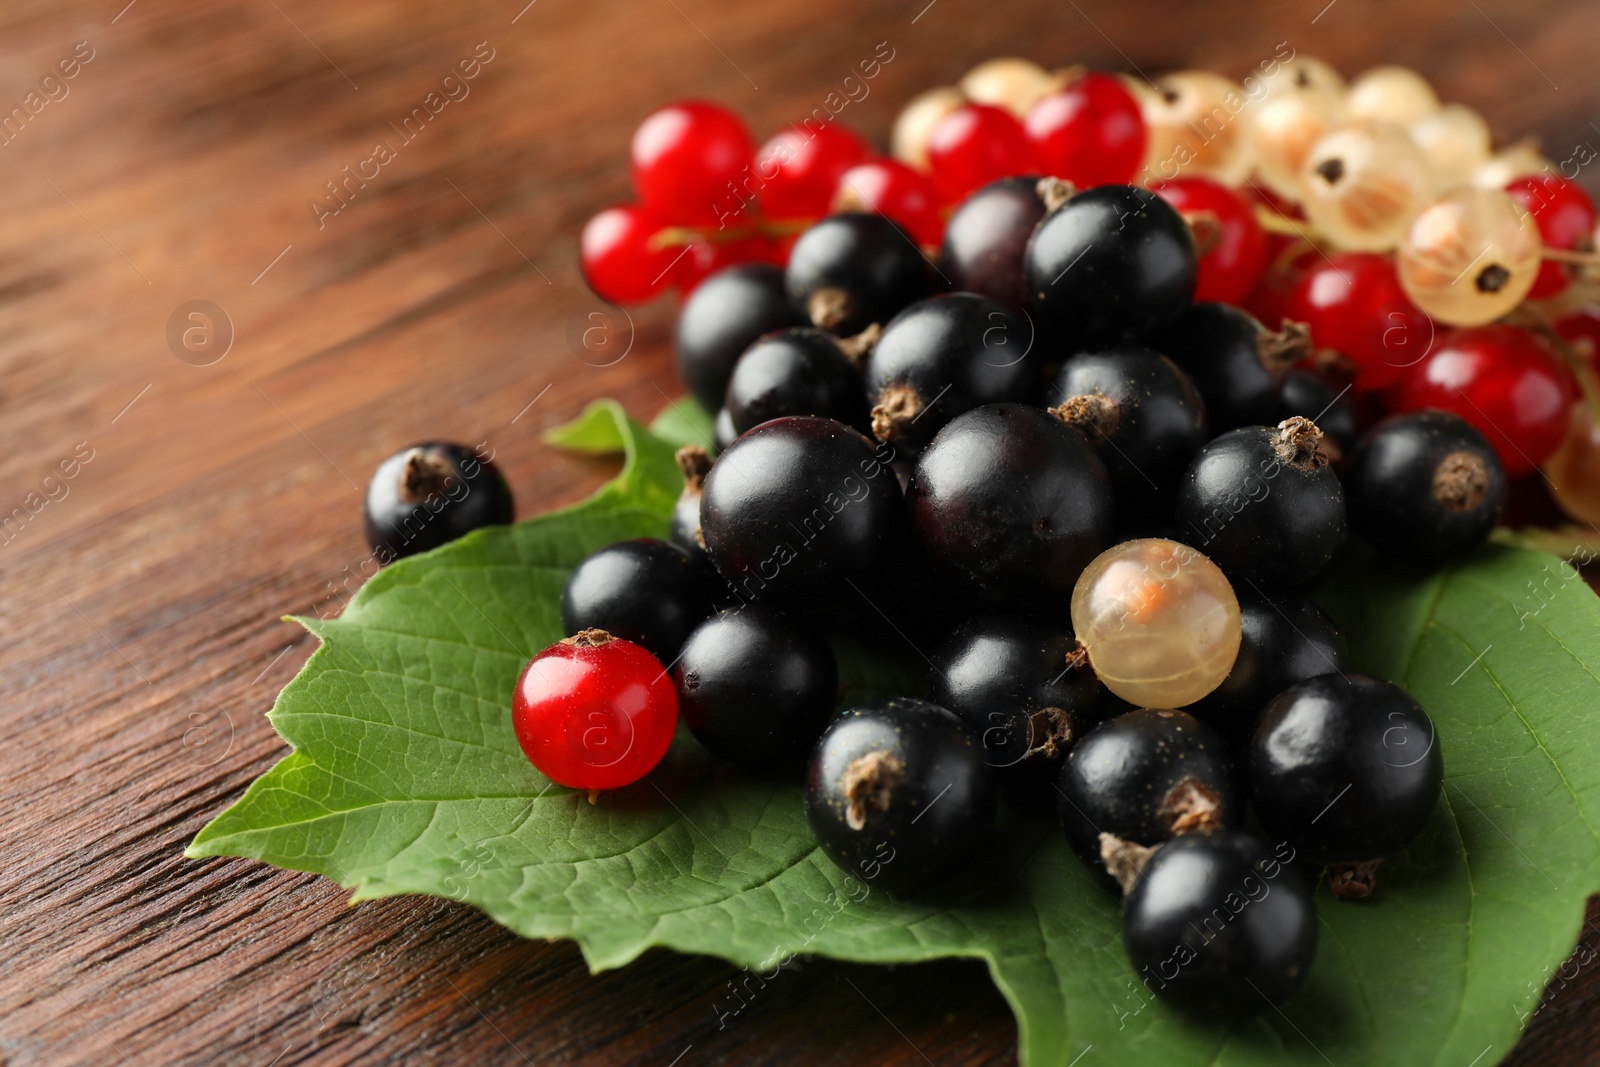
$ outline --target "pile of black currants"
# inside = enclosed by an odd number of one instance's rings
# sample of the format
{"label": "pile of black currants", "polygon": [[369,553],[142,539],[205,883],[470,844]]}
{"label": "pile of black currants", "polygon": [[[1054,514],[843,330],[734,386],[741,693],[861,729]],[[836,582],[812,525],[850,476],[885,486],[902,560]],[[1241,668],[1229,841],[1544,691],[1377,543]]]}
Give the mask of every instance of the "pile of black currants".
{"label": "pile of black currants", "polygon": [[[1442,790],[1441,750],[1429,715],[1397,685],[1353,672],[1334,624],[1304,593],[1356,533],[1383,552],[1428,567],[1480,544],[1500,520],[1507,477],[1492,445],[1458,416],[1432,411],[1397,415],[1362,431],[1359,410],[1317,374],[1306,329],[1291,322],[1272,332],[1235,306],[1195,301],[1196,238],[1163,198],[1133,185],[1074,189],[1057,180],[1009,178],[979,189],[957,208],[935,259],[878,213],[833,214],[800,235],[785,267],[745,262],[708,277],[685,303],[677,328],[678,365],[692,394],[716,416],[714,441],[678,452],[685,482],[667,540],[631,540],[600,549],[570,573],[561,604],[567,639],[532,659],[515,690],[512,717],[527,755],[547,775],[576,789],[613,789],[645,775],[665,753],[677,713],[711,754],[755,775],[804,775],[805,814],[823,852],[844,870],[894,893],[919,893],[993,854],[1002,803],[1023,820],[1053,813],[1081,860],[1123,893],[1124,946],[1151,991],[1206,1012],[1249,1014],[1282,1000],[1305,978],[1317,942],[1312,890],[1324,868],[1337,897],[1371,894],[1378,866],[1421,833]],[[861,703],[840,692],[834,646],[861,646],[927,667],[925,691]]]}

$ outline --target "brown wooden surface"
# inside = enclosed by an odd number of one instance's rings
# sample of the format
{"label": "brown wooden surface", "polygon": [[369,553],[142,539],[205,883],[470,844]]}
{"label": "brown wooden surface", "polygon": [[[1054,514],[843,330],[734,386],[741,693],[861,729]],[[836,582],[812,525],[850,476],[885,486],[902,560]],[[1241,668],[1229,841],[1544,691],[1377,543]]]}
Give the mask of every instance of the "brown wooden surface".
{"label": "brown wooden surface", "polygon": [[[1582,0],[1200,4],[841,0],[733,5],[700,0],[432,2],[9,0],[0,8],[0,106],[9,111],[81,40],[95,55],[0,153],[0,516],[25,503],[53,466],[85,441],[94,458],[0,550],[4,703],[0,723],[0,1063],[681,1063],[980,1063],[1014,1059],[1015,1026],[979,967],[955,963],[888,970],[808,962],[720,1030],[712,1008],[732,974],[724,963],[654,952],[622,972],[591,978],[570,945],[521,942],[463,906],[406,898],[349,907],[335,884],[245,861],[187,862],[180,852],[193,833],[285,752],[262,713],[310,652],[310,638],[278,617],[335,608],[334,590],[365,560],[357,491],[381,456],[418,438],[489,441],[512,481],[523,515],[581,497],[611,468],[542,448],[539,433],[603,394],[650,413],[671,393],[668,303],[637,311],[631,355],[605,370],[580,362],[564,337],[590,300],[575,269],[575,233],[597,206],[626,197],[625,139],[652,104],[693,93],[737,106],[762,135],[818,104],[882,40],[896,56],[843,118],[882,144],[898,102],[994,53],[1120,69],[1205,65],[1238,74],[1286,42],[1352,72],[1381,59],[1419,66],[1446,96],[1481,108],[1500,139],[1534,131],[1557,160],[1598,131],[1600,6]],[[475,81],[321,230],[309,206],[485,40],[495,55]],[[1589,965],[1553,993],[1511,1063],[1577,1065],[1600,1057],[1600,969]],[[177,360],[164,339],[168,316],[194,298],[222,306],[237,332],[227,357],[205,368]],[[1590,951],[1600,946],[1600,913],[1591,908]]]}

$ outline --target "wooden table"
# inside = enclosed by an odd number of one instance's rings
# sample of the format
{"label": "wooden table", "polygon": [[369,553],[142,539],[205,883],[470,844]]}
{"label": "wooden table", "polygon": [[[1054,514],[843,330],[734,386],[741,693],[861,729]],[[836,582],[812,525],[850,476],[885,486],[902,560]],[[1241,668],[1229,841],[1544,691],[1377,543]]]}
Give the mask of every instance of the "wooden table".
{"label": "wooden table", "polygon": [[[899,102],[995,53],[1121,69],[1203,65],[1238,74],[1287,43],[1353,72],[1380,59],[1416,65],[1450,98],[1481,108],[1500,139],[1535,132],[1558,161],[1578,142],[1598,142],[1600,6],[1580,0],[1190,4],[813,1],[740,6],[703,0],[406,2],[10,0],[0,12],[0,105],[27,107],[0,147],[0,405],[7,433],[0,459],[6,707],[0,715],[0,1063],[326,1063],[387,1059],[426,1063],[978,1063],[1014,1059],[1015,1026],[978,967],[953,963],[883,970],[814,962],[721,1032],[711,1007],[731,974],[724,963],[654,952],[622,972],[590,977],[572,946],[524,942],[450,902],[398,898],[350,908],[334,883],[245,861],[185,861],[180,851],[195,831],[286,751],[262,715],[313,644],[281,615],[329,610],[361,580],[360,490],[380,457],[415,439],[488,441],[511,478],[524,515],[581,497],[612,468],[543,448],[539,434],[605,394],[648,413],[672,393],[669,302],[636,311],[631,355],[606,369],[576,359],[566,328],[591,302],[575,267],[575,235],[588,214],[628,195],[625,154],[630,129],[657,102],[693,93],[731,103],[763,134],[818,105],[882,41],[895,56],[842,118],[882,144]],[[1600,980],[1591,968],[1536,1016],[1512,1063],[1587,1063],[1600,1053]],[[393,129],[476,52],[481,69],[408,143]],[[195,300],[214,304],[209,356],[169,345]],[[347,181],[382,139],[400,147],[370,180]]]}

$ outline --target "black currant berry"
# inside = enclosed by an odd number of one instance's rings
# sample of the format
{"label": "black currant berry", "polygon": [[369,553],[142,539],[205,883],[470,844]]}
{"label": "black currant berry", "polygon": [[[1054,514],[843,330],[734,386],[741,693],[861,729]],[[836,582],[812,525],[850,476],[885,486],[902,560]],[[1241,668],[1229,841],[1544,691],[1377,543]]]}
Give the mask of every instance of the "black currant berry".
{"label": "black currant berry", "polygon": [[973,293],[955,293],[928,298],[908,307],[890,321],[868,357],[865,372],[874,436],[914,452],[922,447],[950,420],[975,407],[992,403],[1034,400],[1040,380],[1031,320],[1020,309]]}
{"label": "black currant berry", "polygon": [[1081,435],[1042,409],[1016,404],[996,404],[970,410],[945,426],[917,460],[906,495],[914,531],[934,569],[958,596],[974,602],[1008,606],[1032,606],[1062,614],[1083,567],[1108,545],[1114,522],[1111,490],[1104,467]]}
{"label": "black currant berry", "polygon": [[1206,1016],[1236,1019],[1259,1013],[1283,1001],[1303,982],[1315,955],[1318,925],[1310,882],[1291,864],[1292,856],[1240,831],[1191,833],[1162,844],[1146,857],[1131,881],[1123,904],[1122,931],[1125,950],[1144,985],[1158,996]]}
{"label": "black currant berry", "polygon": [[712,612],[712,593],[704,567],[680,547],[660,540],[643,538],[611,544],[586,557],[568,576],[561,597],[563,630],[572,635],[587,629],[599,629],[643,647],[664,664],[671,665],[688,635]]}
{"label": "black currant berry", "polygon": [[1117,498],[1119,519],[1169,509],[1175,484],[1194,454],[1208,440],[1205,406],[1191,379],[1168,358],[1147,348],[1127,346],[1073,357],[1061,369],[1054,386],[1055,414],[1082,432],[1106,466]]}
{"label": "black currant berry", "polygon": [[863,397],[862,376],[835,336],[817,328],[793,328],[762,336],[741,356],[728,383],[724,405],[736,431],[740,433],[771,419],[794,415],[812,415],[834,419],[865,433],[870,429],[867,405]]}
{"label": "black currant berry", "polygon": [[1068,351],[1092,351],[1118,344],[1145,340],[1176,319],[1191,302],[1197,278],[1197,260],[1191,231],[1177,211],[1158,195],[1134,186],[1106,185],[1080,192],[1052,210],[1038,225],[1027,245],[1024,269],[1032,306],[1049,334]]}
{"label": "black currant berry", "polygon": [[1140,709],[1112,717],[1090,730],[1068,753],[1057,778],[1057,809],[1070,846],[1092,867],[1101,865],[1100,833],[1148,846],[1195,830],[1231,828],[1243,822],[1244,803],[1234,782],[1234,769],[1218,733],[1184,710]]}
{"label": "black currant berry", "polygon": [[941,270],[955,290],[976,293],[1021,307],[1028,303],[1028,287],[1024,275],[1024,260],[1028,240],[1047,209],[1037,191],[1038,177],[1007,177],[979,188],[957,207],[946,225],[940,257]]}
{"label": "black currant berry", "polygon": [[1242,639],[1231,673],[1214,691],[1186,709],[1233,741],[1247,741],[1267,704],[1289,686],[1322,674],[1342,671],[1345,667],[1344,643],[1332,619],[1307,598],[1290,592],[1267,598],[1246,587],[1237,593],[1241,617]]}
{"label": "black currant berry", "polygon": [[1393,416],[1374,427],[1357,445],[1346,480],[1350,522],[1358,533],[1384,553],[1417,562],[1436,565],[1480,545],[1499,523],[1506,503],[1507,483],[1504,467],[1491,443],[1475,428],[1455,414],[1430,410]]}
{"label": "black currant berry", "polygon": [[879,570],[904,537],[904,502],[890,463],[864,435],[832,420],[815,417],[788,417],[765,423],[745,433],[720,456],[703,482],[700,531],[710,558],[740,600],[762,600],[781,607],[820,609],[859,597],[853,588]]}
{"label": "black currant berry", "polygon": [[1269,834],[1287,841],[1312,863],[1340,865],[1331,878],[1336,895],[1359,897],[1371,892],[1376,862],[1401,850],[1417,837],[1427,823],[1442,791],[1443,761],[1432,719],[1404,690],[1386,681],[1358,674],[1326,674],[1298,684],[1281,693],[1266,707],[1251,741],[1248,764],[1254,810]]}
{"label": "black currant berry", "polygon": [[412,446],[385,459],[374,474],[364,501],[364,529],[379,565],[440,546],[480,527],[511,523],[515,511],[512,495],[505,478],[492,462],[479,459],[471,448],[449,443],[429,442]]}
{"label": "black currant berry", "polygon": [[810,753],[831,717],[838,694],[838,675],[834,655],[826,640],[801,623],[761,605],[750,604],[717,613],[699,625],[688,638],[673,669],[679,712],[698,740],[717,756],[753,770],[795,765]]}
{"label": "black currant berry", "polygon": [[1189,374],[1205,401],[1211,432],[1218,433],[1248,425],[1272,425],[1287,417],[1282,410],[1281,384],[1289,365],[1309,352],[1309,334],[1297,323],[1285,323],[1282,332],[1267,331],[1250,313],[1222,303],[1203,302],[1194,304],[1176,319],[1154,344]]}
{"label": "black currant berry", "polygon": [[802,234],[791,251],[785,278],[789,299],[814,325],[842,336],[856,335],[873,323],[886,324],[898,311],[928,293],[929,265],[913,241],[888,218],[875,213],[844,213],[822,219]]}
{"label": "black currant berry", "polygon": [[1076,650],[1076,641],[1071,632],[1009,612],[975,616],[958,627],[934,653],[931,700],[960,717],[981,746],[984,760],[1000,773],[1002,782],[1012,782],[1041,795],[1047,792],[1069,748],[1091,724],[1094,708],[1105,691],[1091,671],[1070,669],[1069,659]]}
{"label": "black currant berry", "polygon": [[805,319],[787,298],[782,268],[770,264],[750,262],[727,267],[702,280],[682,306],[676,326],[676,357],[680,378],[706,412],[716,412],[722,403],[727,384],[740,355],[759,337],[771,331],[805,324]]}
{"label": "black currant berry", "polygon": [[1347,536],[1343,491],[1320,444],[1322,432],[1306,418],[1292,417],[1275,428],[1256,426],[1232,430],[1204,445],[1180,480],[1175,508],[1180,538],[1206,554],[1236,583],[1263,593],[1298,588],[1310,582],[1336,554]]}
{"label": "black currant berry", "polygon": [[1282,418],[1300,416],[1313,420],[1324,432],[1323,447],[1336,469],[1343,471],[1343,462],[1354,449],[1361,432],[1361,414],[1350,391],[1336,387],[1311,371],[1292,367],[1284,374],[1280,394]]}
{"label": "black currant berry", "polygon": [[731,414],[725,407],[718,410],[713,427],[713,446],[719,456],[740,436],[734,425]]}
{"label": "black currant berry", "polygon": [[809,824],[824,853],[840,867],[873,886],[903,893],[929,888],[964,865],[992,833],[997,801],[993,774],[960,721],[946,709],[918,700],[896,698],[856,707],[842,714],[824,733],[813,754],[805,781],[805,808]]}

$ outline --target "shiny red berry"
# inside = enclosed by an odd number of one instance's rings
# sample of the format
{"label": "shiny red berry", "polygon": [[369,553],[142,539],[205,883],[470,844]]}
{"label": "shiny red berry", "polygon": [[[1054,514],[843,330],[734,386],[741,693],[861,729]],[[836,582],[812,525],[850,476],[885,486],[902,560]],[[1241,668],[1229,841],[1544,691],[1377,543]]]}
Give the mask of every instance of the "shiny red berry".
{"label": "shiny red berry", "polygon": [[1116,77],[1099,73],[1089,73],[1059,91],[1045,95],[1033,104],[1025,119],[1025,128],[1043,172],[1084,187],[1128,183],[1138,170],[1146,150],[1147,135],[1140,105]]}
{"label": "shiny red berry", "polygon": [[[1588,250],[1592,247],[1597,218],[1595,205],[1585,191],[1575,183],[1556,175],[1524,175],[1505,186],[1507,193],[1530,211],[1546,248],[1566,250]],[[1543,263],[1528,297],[1536,299],[1554,295],[1566,289],[1574,274],[1570,265],[1547,259]]]}
{"label": "shiny red berry", "polygon": [[1436,408],[1455,413],[1491,439],[1509,475],[1527,474],[1544,462],[1560,445],[1567,430],[1569,410],[1577,389],[1569,369],[1545,343],[1523,329],[1503,323],[1453,331],[1440,337],[1433,350],[1408,379],[1399,394],[1399,410],[1408,411]]}
{"label": "shiny red berry", "polygon": [[834,212],[870,211],[885,215],[921,246],[936,246],[942,239],[944,224],[941,216],[938,190],[927,175],[893,159],[874,159],[851,168],[840,177],[829,209]]}
{"label": "shiny red berry", "polygon": [[865,160],[869,153],[868,146],[858,135],[838,122],[816,127],[808,125],[795,126],[778,133],[765,143],[756,154],[754,169],[762,213],[773,218],[815,218],[827,213],[840,178],[845,172]]}
{"label": "shiny red berry", "polygon": [[1194,176],[1154,183],[1149,187],[1177,209],[1194,232],[1199,261],[1199,272],[1195,300],[1237,304],[1252,290],[1264,269],[1267,251],[1267,239],[1251,204],[1232,189],[1209,178]]}
{"label": "shiny red berry", "polygon": [[1587,307],[1556,318],[1552,324],[1557,333],[1577,350],[1579,354],[1592,361],[1600,354],[1600,309]]}
{"label": "shiny red berry", "polygon": [[602,299],[619,305],[642,303],[663,290],[671,280],[669,276],[675,260],[683,251],[682,247],[656,247],[653,240],[665,224],[640,205],[616,205],[603,210],[586,223],[580,239],[580,266],[589,286]]}
{"label": "shiny red berry", "polygon": [[614,789],[635,782],[656,766],[670,745],[677,723],[677,697],[670,677],[657,659],[640,646],[598,630],[586,630],[540,652],[529,663],[517,681],[512,700],[512,722],[522,750],[541,773],[561,785],[588,790]]}
{"label": "shiny red berry", "polygon": [[1382,391],[1400,384],[1435,344],[1433,321],[1415,306],[1402,289],[1392,261],[1387,256],[1366,252],[1347,252],[1316,260],[1301,278],[1288,301],[1284,316],[1308,324],[1315,349],[1334,349],[1353,363],[1357,391]]}
{"label": "shiny red berry", "polygon": [[720,105],[690,99],[665,106],[650,114],[633,134],[630,156],[633,183],[641,204],[669,222],[702,225],[733,221],[749,206],[753,181],[749,174],[754,146],[746,127],[737,115]]}
{"label": "shiny red berry", "polygon": [[938,122],[931,132],[927,147],[929,162],[935,184],[946,202],[954,203],[981,186],[1000,178],[1037,171],[1039,165],[1031,143],[1020,122],[1009,112],[999,107],[969,103],[956,108]]}

